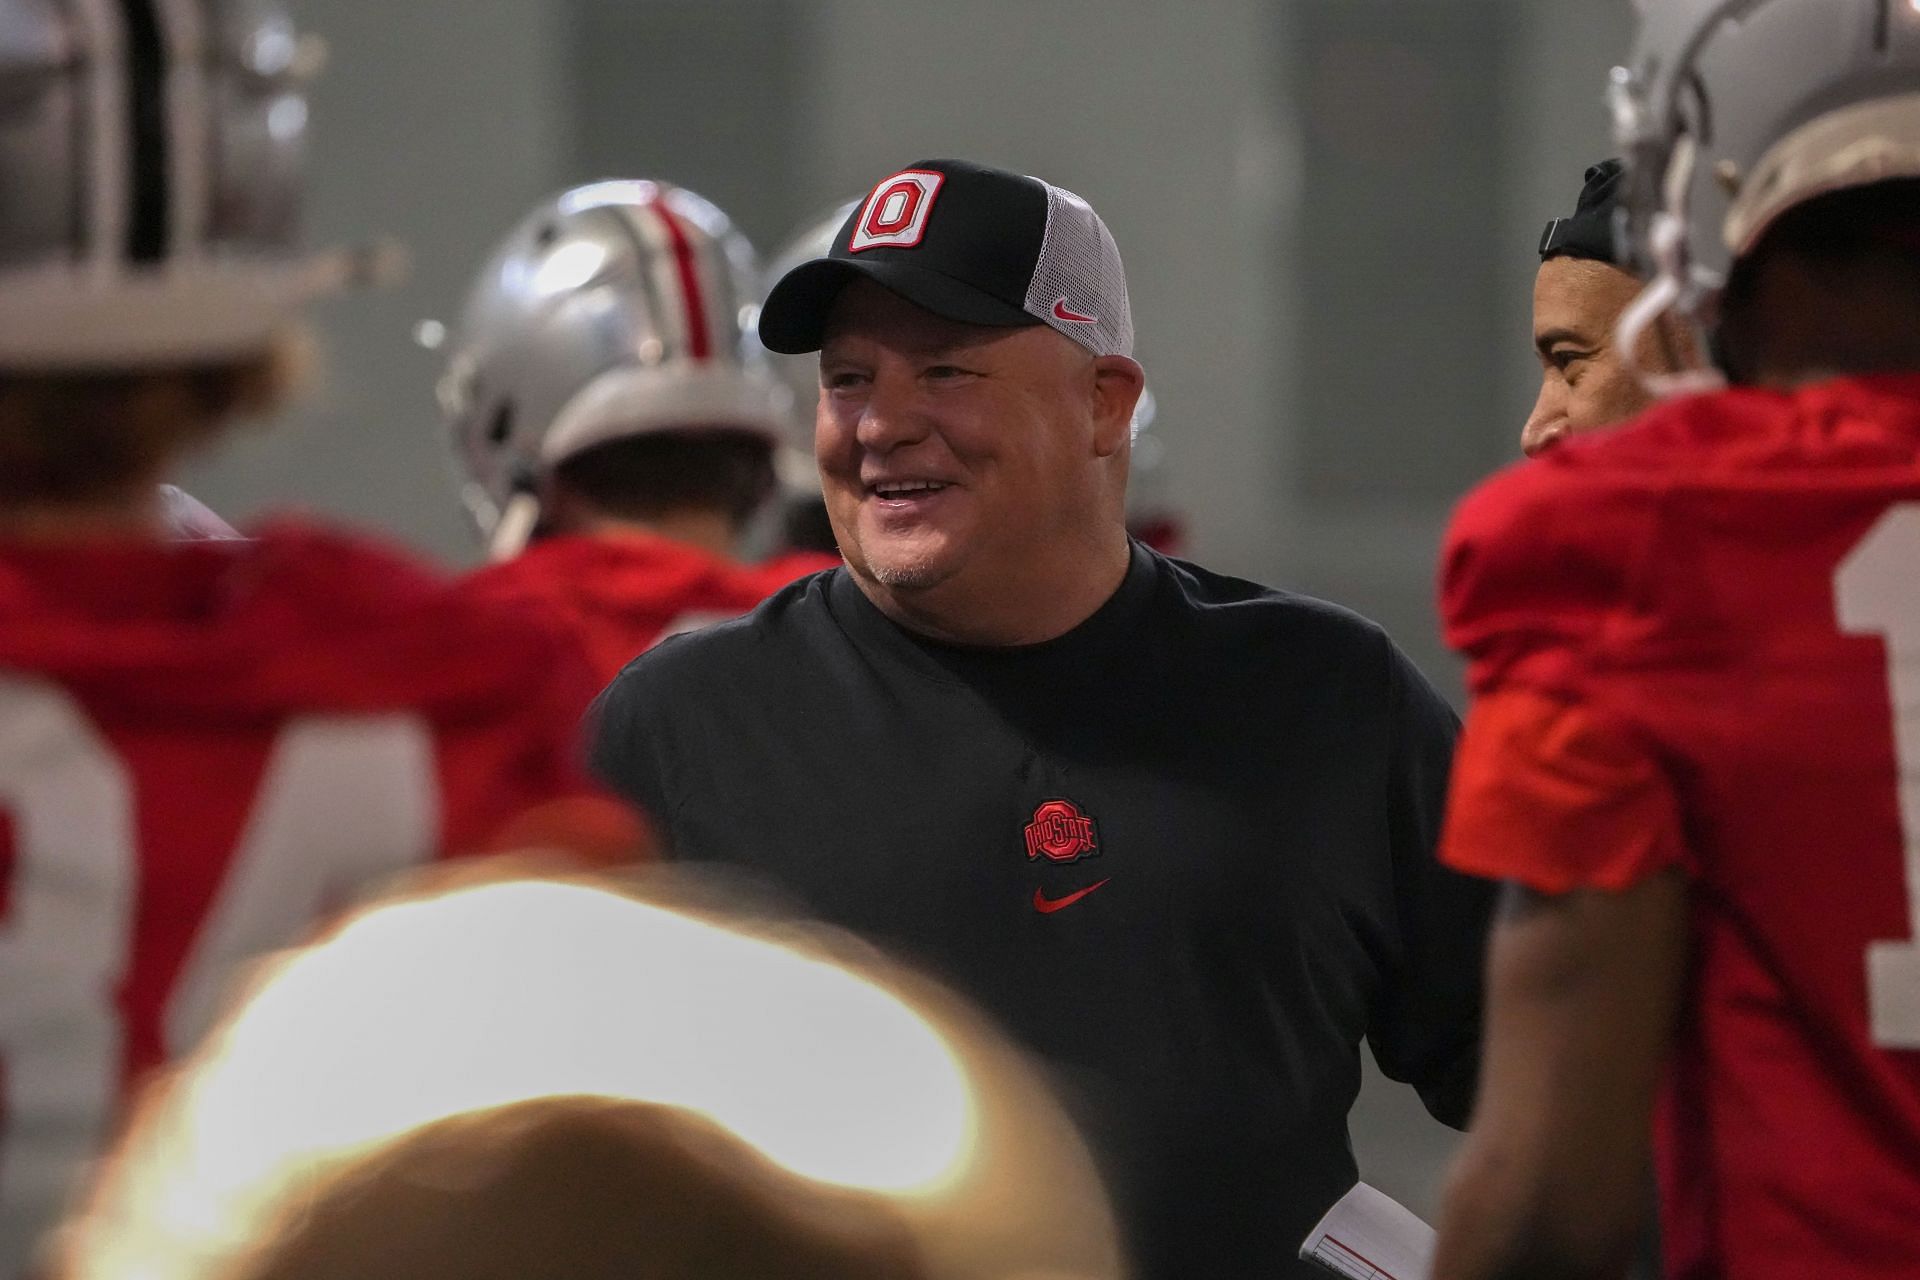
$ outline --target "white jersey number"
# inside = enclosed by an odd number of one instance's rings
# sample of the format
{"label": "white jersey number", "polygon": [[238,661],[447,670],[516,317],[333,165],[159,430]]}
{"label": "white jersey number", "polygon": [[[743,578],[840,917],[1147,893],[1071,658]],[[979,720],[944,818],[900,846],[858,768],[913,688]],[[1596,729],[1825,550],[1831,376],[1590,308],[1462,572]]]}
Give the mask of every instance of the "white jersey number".
{"label": "white jersey number", "polygon": [[[0,1130],[0,1277],[18,1273],[114,1121],[125,1036],[117,995],[127,974],[138,885],[136,790],[126,767],[74,702],[57,685],[0,675],[0,817],[11,821],[14,850],[11,869],[0,865]],[[239,962],[289,941],[361,885],[422,861],[433,849],[439,822],[431,734],[412,716],[295,719],[279,734],[238,847],[167,1000],[162,1031],[169,1054],[188,1049],[210,1021]]]}
{"label": "white jersey number", "polygon": [[1920,919],[1920,503],[1893,507],[1841,566],[1836,584],[1838,618],[1847,633],[1882,636],[1886,643],[1904,846],[1904,863],[1909,909],[1909,939],[1871,942],[1866,958],[1872,1036],[1875,1043],[1887,1048],[1920,1050],[1920,947],[1913,939],[1913,924]]}

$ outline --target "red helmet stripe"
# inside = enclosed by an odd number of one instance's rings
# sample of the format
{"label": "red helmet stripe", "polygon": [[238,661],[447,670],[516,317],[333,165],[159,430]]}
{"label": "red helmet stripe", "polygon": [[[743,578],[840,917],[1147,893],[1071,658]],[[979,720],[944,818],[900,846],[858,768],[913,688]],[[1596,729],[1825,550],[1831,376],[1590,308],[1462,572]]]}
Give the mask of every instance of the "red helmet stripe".
{"label": "red helmet stripe", "polygon": [[651,206],[660,217],[670,239],[685,309],[691,359],[704,361],[711,357],[712,351],[706,304],[699,280],[693,245],[681,220],[664,201],[656,201]]}

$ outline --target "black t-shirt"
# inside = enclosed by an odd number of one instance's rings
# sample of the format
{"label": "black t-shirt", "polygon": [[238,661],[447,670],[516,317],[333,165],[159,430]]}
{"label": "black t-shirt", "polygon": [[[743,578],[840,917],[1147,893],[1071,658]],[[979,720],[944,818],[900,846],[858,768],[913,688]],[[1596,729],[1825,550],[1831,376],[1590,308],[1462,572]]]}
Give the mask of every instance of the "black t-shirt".
{"label": "black t-shirt", "polygon": [[1136,545],[1121,589],[1083,625],[1051,642],[1014,649],[968,649],[922,639],[884,617],[843,569],[801,580],[740,620],[669,640],[629,665],[597,703],[595,768],[655,816],[677,857],[750,869],[816,915],[888,947],[969,994],[1048,1061],[1103,1164],[1143,1280],[1309,1275],[1294,1255],[1310,1226],[1356,1179],[1345,1120],[1360,1083],[1363,1035],[1388,1075],[1412,1083],[1441,1121],[1463,1123],[1475,1077],[1481,958],[1491,892],[1433,861],[1457,719],[1378,627],[1341,609],[1171,561]]}

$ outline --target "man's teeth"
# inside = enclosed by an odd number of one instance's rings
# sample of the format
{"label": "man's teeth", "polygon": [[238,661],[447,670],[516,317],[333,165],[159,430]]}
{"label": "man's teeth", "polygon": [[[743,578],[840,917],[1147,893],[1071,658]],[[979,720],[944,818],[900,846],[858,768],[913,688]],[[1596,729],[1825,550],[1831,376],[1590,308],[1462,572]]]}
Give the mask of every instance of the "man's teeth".
{"label": "man's teeth", "polygon": [[875,493],[882,498],[895,498],[912,496],[923,493],[936,492],[948,487],[945,483],[917,481],[913,482],[893,482],[881,483],[874,486]]}

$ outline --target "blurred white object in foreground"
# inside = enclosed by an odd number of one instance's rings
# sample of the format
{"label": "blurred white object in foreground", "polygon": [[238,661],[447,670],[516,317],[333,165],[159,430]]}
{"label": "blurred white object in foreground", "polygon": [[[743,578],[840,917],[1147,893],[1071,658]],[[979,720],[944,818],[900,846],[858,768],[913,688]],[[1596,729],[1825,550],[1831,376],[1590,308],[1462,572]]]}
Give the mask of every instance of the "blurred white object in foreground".
{"label": "blurred white object in foreground", "polygon": [[317,944],[266,967],[247,1000],[145,1107],[88,1212],[68,1233],[65,1274],[75,1280],[202,1280],[253,1275],[248,1263],[363,1169],[429,1125],[536,1099],[590,1098],[637,1102],[699,1118],[796,1177],[789,1200],[861,1194],[907,1225],[930,1277],[1119,1277],[1110,1215],[1079,1138],[1020,1057],[936,990],[820,935],[749,928],[653,904],[588,882],[515,879],[372,906]]}

